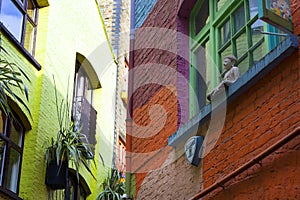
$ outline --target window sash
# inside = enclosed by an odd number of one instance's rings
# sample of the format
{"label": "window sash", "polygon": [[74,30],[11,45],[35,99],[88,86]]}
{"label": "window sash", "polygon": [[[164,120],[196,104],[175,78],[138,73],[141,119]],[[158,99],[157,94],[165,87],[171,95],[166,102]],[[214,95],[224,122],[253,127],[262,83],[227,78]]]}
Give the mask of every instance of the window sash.
{"label": "window sash", "polygon": [[[36,30],[37,24],[37,16],[38,10],[36,5],[35,0],[24,0],[24,2],[17,0],[0,0],[0,20],[7,29],[16,40],[32,55],[34,55],[35,43]],[[31,28],[28,27],[31,26]]]}
{"label": "window sash", "polygon": [[0,187],[4,190],[8,190],[13,193],[18,194],[19,188],[19,182],[21,170],[21,163],[23,151],[24,139],[24,129],[22,125],[15,119],[7,118],[3,113],[1,116],[1,121],[5,121],[4,127],[4,132],[0,134],[1,151],[0,152]]}
{"label": "window sash", "polygon": [[[237,66],[240,67],[241,75],[262,58],[282,41],[285,37],[281,37],[261,34],[261,33],[255,29],[273,32],[275,32],[279,30],[262,21],[258,17],[258,5],[257,0],[236,0],[232,1],[222,0],[217,1],[213,0],[198,0],[194,8],[191,13],[190,22],[190,53],[191,57],[190,78],[190,83],[194,89],[190,93],[190,117],[197,113],[197,106],[203,107],[201,98],[206,99],[206,96],[199,94],[199,81],[195,80],[199,71],[195,70],[197,67],[197,58],[196,53],[199,47],[205,44],[208,37],[210,41],[210,50],[209,48],[210,61],[205,65],[209,68],[205,70],[207,74],[206,77],[210,83],[206,94],[210,92],[214,87],[219,84],[220,80],[219,76],[224,72],[222,65],[222,61],[225,56],[229,54],[235,55],[238,60]],[[201,10],[201,6],[205,3],[203,2],[208,2],[209,6],[209,23],[206,23],[200,31],[195,27],[196,21],[196,17]],[[193,99],[192,92],[195,92],[198,99],[198,105]],[[206,85],[208,82],[206,79]]]}

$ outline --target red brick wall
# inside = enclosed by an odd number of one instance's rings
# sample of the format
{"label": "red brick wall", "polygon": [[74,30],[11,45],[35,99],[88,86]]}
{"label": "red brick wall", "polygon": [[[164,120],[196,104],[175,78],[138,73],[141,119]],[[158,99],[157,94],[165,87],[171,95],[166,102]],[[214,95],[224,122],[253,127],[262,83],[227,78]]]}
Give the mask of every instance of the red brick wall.
{"label": "red brick wall", "polygon": [[[288,134],[300,125],[300,114],[299,110],[300,106],[300,79],[299,52],[296,52],[277,67],[248,91],[228,106],[225,126],[221,135],[215,147],[203,160],[203,171],[204,189],[230,173],[260,153],[265,149]],[[225,185],[225,190],[219,194],[217,199],[231,199],[233,196],[239,199],[259,199],[257,197],[264,199],[282,199],[281,197],[285,195],[293,199],[297,199],[296,196],[300,194],[300,174],[297,172],[300,160],[300,136],[288,144],[284,146],[261,162],[263,167],[255,166],[245,172]]]}
{"label": "red brick wall", "polygon": [[300,5],[298,0],[292,0],[290,1],[291,3],[291,7],[293,19],[294,27],[294,34],[296,35],[300,35],[300,16],[299,18],[300,14]]}
{"label": "red brick wall", "polygon": [[[132,153],[133,151],[131,171],[135,172],[136,189],[137,193],[144,180],[147,173],[152,170],[160,168],[167,158],[169,149],[162,149],[168,145],[168,137],[176,131],[178,120],[178,104],[176,86],[177,80],[177,76],[175,72],[177,59],[176,32],[176,3],[173,1],[160,1],[161,3],[156,4],[141,28],[136,31],[135,49],[134,56],[134,67],[133,71],[134,76],[133,103],[133,113],[132,115],[134,124],[132,128]],[[170,71],[162,71],[167,68]],[[167,28],[163,31],[161,28]],[[146,28],[148,27],[156,27],[154,28]]]}
{"label": "red brick wall", "polygon": [[[221,127],[222,133],[219,138],[211,138],[211,140],[217,139],[217,143],[213,149],[202,161],[199,167],[194,167],[188,163],[182,152],[178,152],[170,147],[166,147],[168,137],[176,131],[180,113],[178,113],[178,93],[176,77],[170,76],[166,85],[156,84],[155,77],[159,77],[162,73],[157,63],[173,69],[178,69],[178,56],[173,52],[150,48],[138,48],[135,52],[134,84],[140,86],[134,90],[133,101],[134,110],[133,115],[134,124],[132,134],[132,152],[137,153],[132,160],[133,169],[136,173],[136,189],[139,199],[187,199],[199,192],[201,188],[206,188],[242,165],[300,125],[300,54],[299,50],[282,62],[278,66],[246,92],[232,102],[227,108],[225,125]],[[298,137],[262,161],[262,166],[256,165],[232,180],[225,185],[225,190],[218,189],[204,199],[292,199],[300,199],[300,175],[298,175],[300,160],[300,138]],[[178,1],[167,1],[159,0],[153,9],[142,27],[164,27],[176,30],[177,22]],[[300,2],[296,0],[291,1],[296,34],[300,34]],[[154,34],[149,37],[137,31],[136,38],[136,45],[140,47],[147,46],[147,43],[161,41]],[[160,105],[165,111],[160,110],[149,112],[154,105]],[[159,128],[162,119],[166,119],[163,128]],[[174,162],[164,165],[167,160],[174,158]],[[206,131],[207,123],[198,128]],[[176,44],[170,44],[170,49],[177,48]],[[219,129],[217,123],[212,129]],[[145,70],[145,63],[150,71]],[[139,66],[144,70],[138,70]]]}

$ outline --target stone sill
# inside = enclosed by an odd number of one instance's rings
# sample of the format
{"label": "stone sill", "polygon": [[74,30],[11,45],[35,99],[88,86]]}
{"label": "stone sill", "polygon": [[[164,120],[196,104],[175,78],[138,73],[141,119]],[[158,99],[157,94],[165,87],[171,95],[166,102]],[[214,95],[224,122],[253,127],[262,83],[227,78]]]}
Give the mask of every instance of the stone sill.
{"label": "stone sill", "polygon": [[[298,39],[295,35],[291,35],[282,42],[269,53],[253,66],[234,83],[229,86],[227,93],[227,103],[229,103],[241,95],[267,74],[281,62],[286,58],[292,54],[298,47]],[[191,119],[168,138],[168,145],[175,147],[185,141],[190,137],[196,134],[198,127],[204,123],[210,117],[212,109],[210,108],[212,107],[211,103],[201,109],[198,115]]]}

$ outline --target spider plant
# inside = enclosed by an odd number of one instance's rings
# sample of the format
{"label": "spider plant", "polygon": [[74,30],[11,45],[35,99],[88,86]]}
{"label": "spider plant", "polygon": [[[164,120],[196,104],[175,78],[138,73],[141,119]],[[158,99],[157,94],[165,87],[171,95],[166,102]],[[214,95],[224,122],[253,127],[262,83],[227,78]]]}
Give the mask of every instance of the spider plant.
{"label": "spider plant", "polygon": [[101,185],[103,189],[97,197],[97,199],[95,200],[121,200],[122,198],[122,196],[125,192],[125,184],[123,180],[122,182],[122,178],[119,171],[118,170],[113,168],[108,173],[108,175],[102,183]]}
{"label": "spider plant", "polygon": [[7,54],[5,55],[8,56],[8,52],[1,46],[0,47],[0,108],[7,116],[9,115],[14,116],[10,105],[8,102],[9,101],[9,97],[16,101],[17,103],[21,103],[25,108],[31,116],[31,113],[29,109],[23,99],[14,92],[15,89],[19,89],[21,92],[21,94],[25,95],[25,96],[28,102],[28,90],[22,79],[22,77],[26,78],[29,82],[30,81],[28,77],[25,73],[19,66],[14,63],[8,61],[3,54]]}
{"label": "spider plant", "polygon": [[72,164],[75,168],[77,179],[79,182],[79,169],[80,165],[83,165],[91,175],[95,178],[89,166],[91,158],[87,156],[91,154],[90,149],[90,145],[82,141],[87,141],[85,135],[81,133],[81,130],[75,130],[74,124],[71,119],[70,110],[70,105],[67,100],[69,99],[68,94],[65,100],[63,98],[60,102],[58,99],[57,89],[54,79],[55,96],[59,130],[58,131],[55,138],[51,138],[51,145],[47,148],[45,153],[46,159],[47,164],[54,160],[56,161],[57,165],[61,166],[64,161]]}

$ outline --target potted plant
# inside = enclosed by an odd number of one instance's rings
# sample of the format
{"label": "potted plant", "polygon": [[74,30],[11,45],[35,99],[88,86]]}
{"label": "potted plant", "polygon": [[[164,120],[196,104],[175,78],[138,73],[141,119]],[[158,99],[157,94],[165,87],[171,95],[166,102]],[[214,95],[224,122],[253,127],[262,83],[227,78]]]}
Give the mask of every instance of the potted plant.
{"label": "potted plant", "polygon": [[[91,155],[90,150],[90,145],[82,141],[86,141],[86,136],[82,134],[80,130],[75,130],[74,125],[71,119],[69,103],[63,99],[59,103],[58,96],[55,81],[54,79],[55,91],[56,105],[58,120],[59,129],[57,133],[55,138],[51,138],[51,144],[48,148],[47,146],[45,155],[47,164],[46,175],[46,184],[53,189],[64,189],[66,186],[68,164],[75,166],[76,176],[79,182],[79,166],[83,165],[91,175],[95,178],[92,173],[89,167],[89,160],[94,159],[87,155]],[[67,94],[66,100],[69,99]]]}
{"label": "potted plant", "polygon": [[120,172],[116,169],[112,168],[108,173],[108,175],[101,185],[101,186],[103,189],[98,195],[96,200],[110,200],[108,199],[115,200],[121,200],[122,198],[122,196],[125,192],[125,182],[123,177],[122,177]]}

